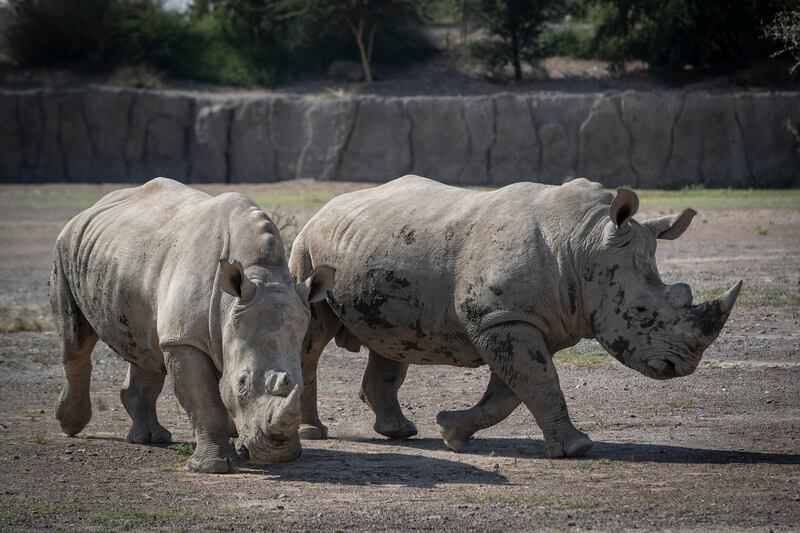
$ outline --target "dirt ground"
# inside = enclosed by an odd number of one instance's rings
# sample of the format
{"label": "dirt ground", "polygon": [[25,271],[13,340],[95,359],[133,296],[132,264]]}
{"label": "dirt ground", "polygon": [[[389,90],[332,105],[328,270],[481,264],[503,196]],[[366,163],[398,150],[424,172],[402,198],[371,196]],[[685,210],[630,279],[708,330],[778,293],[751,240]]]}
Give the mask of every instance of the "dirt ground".
{"label": "dirt ground", "polygon": [[[404,410],[420,429],[418,438],[393,443],[372,432],[372,415],[356,396],[367,356],[329,347],[320,364],[320,411],[332,437],[324,442],[305,442],[302,455],[296,463],[247,469],[236,475],[214,476],[187,473],[182,466],[191,449],[191,429],[168,384],[158,403],[161,422],[172,431],[178,444],[165,447],[126,444],[129,420],[118,396],[126,372],[122,360],[101,344],[95,351],[92,389],[94,416],[86,430],[74,439],[61,435],[52,410],[63,378],[46,300],[52,244],[65,221],[114,186],[0,186],[0,325],[5,333],[0,333],[0,530],[17,531],[24,529],[388,530],[615,530],[628,529],[789,531],[800,529],[800,196],[797,192],[742,195],[736,202],[703,193],[643,195],[644,214],[659,214],[693,201],[700,214],[682,239],[659,244],[659,264],[664,280],[690,282],[697,297],[709,296],[743,278],[746,286],[725,330],[692,376],[664,382],[653,381],[623,367],[589,342],[555,358],[574,423],[594,438],[595,446],[585,458],[569,460],[544,459],[541,434],[528,411],[520,407],[508,420],[477,435],[468,452],[459,454],[446,450],[433,423],[438,410],[468,407],[480,398],[489,376],[487,368],[412,367],[400,395]],[[271,208],[277,205],[301,225],[328,197],[365,184],[291,182],[281,184],[237,187]]]}

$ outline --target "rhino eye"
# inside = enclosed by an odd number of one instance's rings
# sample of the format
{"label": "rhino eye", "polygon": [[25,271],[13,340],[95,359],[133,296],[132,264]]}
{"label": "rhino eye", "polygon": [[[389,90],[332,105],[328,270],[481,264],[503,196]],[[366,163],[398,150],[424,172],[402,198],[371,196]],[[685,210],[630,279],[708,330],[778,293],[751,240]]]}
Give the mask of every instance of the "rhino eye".
{"label": "rhino eye", "polygon": [[247,395],[247,376],[245,375],[241,375],[238,381],[238,393],[239,397],[243,397]]}
{"label": "rhino eye", "polygon": [[635,311],[639,313],[643,313],[647,311],[647,310],[645,307],[641,306],[636,306],[635,309]]}

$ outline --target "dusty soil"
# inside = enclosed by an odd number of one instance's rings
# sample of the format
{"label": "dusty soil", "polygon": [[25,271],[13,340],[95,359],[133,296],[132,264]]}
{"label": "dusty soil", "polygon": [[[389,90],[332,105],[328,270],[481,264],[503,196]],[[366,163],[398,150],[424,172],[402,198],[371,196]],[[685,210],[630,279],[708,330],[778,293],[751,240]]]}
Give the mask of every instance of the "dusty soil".
{"label": "dusty soil", "polygon": [[[320,410],[333,438],[320,442],[305,442],[302,457],[292,464],[245,469],[233,476],[192,475],[182,468],[193,435],[168,383],[159,401],[160,417],[180,444],[167,447],[132,445],[124,441],[130,423],[118,395],[126,370],[121,360],[102,344],[94,351],[93,395],[94,419],[77,439],[62,436],[51,411],[62,380],[55,335],[50,329],[46,287],[52,243],[65,221],[113,186],[0,187],[0,323],[7,328],[16,317],[21,332],[0,334],[0,530],[43,529],[356,529],[500,530],[545,529],[797,530],[800,515],[800,205],[750,210],[698,206],[700,214],[684,238],[659,245],[659,263],[665,280],[691,282],[697,295],[711,294],[741,278],[747,284],[726,328],[693,376],[665,382],[652,381],[597,353],[597,346],[589,343],[556,358],[562,384],[575,423],[595,440],[595,448],[583,459],[551,460],[544,458],[540,432],[524,407],[501,424],[479,434],[466,454],[446,451],[433,423],[438,410],[468,407],[480,397],[489,375],[486,368],[411,367],[400,401],[420,430],[419,437],[403,442],[391,442],[371,432],[372,415],[356,396],[366,357],[329,346],[320,365]],[[346,184],[294,183],[240,188],[269,204],[270,195],[283,198],[302,224],[326,198],[352,187]],[[666,206],[644,204],[650,215],[662,212]],[[300,202],[286,190],[305,195]]]}

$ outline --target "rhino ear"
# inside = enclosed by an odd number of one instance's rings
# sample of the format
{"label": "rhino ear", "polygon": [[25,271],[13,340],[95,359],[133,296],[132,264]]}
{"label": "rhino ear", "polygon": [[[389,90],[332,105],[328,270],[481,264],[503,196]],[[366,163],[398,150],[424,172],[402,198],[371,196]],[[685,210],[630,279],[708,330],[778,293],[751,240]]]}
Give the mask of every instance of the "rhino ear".
{"label": "rhino ear", "polygon": [[250,298],[255,292],[255,285],[250,279],[245,276],[241,263],[236,260],[231,261],[225,260],[220,260],[220,282],[222,290],[229,295],[245,300]]}
{"label": "rhino ear", "polygon": [[673,240],[681,236],[689,226],[692,220],[697,213],[694,209],[685,209],[679,214],[660,217],[643,221],[642,225],[650,230],[656,238],[660,239]]}
{"label": "rhino ear", "polygon": [[304,281],[297,284],[298,293],[304,298],[307,298],[309,303],[315,303],[321,301],[326,298],[327,292],[333,288],[335,277],[335,268],[323,265],[315,267],[311,275]]}
{"label": "rhino ear", "polygon": [[617,188],[617,194],[611,204],[609,213],[611,219],[618,229],[625,224],[633,217],[638,210],[639,204],[639,199],[635,192],[626,188]]}

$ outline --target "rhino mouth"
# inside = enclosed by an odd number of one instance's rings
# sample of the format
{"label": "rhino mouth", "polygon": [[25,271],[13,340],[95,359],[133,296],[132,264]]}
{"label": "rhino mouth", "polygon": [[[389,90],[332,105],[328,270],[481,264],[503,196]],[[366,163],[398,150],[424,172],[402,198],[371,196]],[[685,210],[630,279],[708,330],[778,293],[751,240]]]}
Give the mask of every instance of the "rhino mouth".
{"label": "rhino mouth", "polygon": [[686,376],[694,372],[699,364],[703,354],[720,333],[728,318],[742,286],[741,280],[718,298],[689,307],[687,317],[676,326],[690,333],[681,340],[673,339],[664,339],[661,349],[642,355],[639,371],[649,377],[656,379],[667,379]]}
{"label": "rhino mouth", "polygon": [[686,376],[692,373],[697,367],[702,356],[702,351],[695,353],[687,349],[685,353],[680,355],[674,351],[665,354],[662,352],[661,354],[643,358],[645,363],[640,371],[648,377],[661,380]]}
{"label": "rhino mouth", "polygon": [[296,435],[290,438],[286,438],[267,435],[259,429],[257,432],[257,437],[252,439],[245,439],[241,438],[237,441],[236,448],[237,453],[247,462],[253,464],[270,464],[288,462],[293,461],[299,457],[302,450],[299,437]]}

